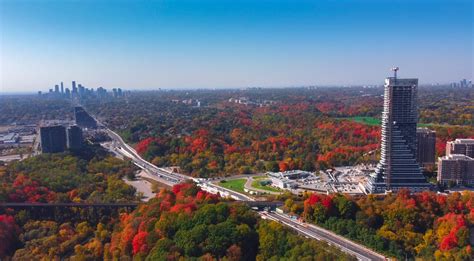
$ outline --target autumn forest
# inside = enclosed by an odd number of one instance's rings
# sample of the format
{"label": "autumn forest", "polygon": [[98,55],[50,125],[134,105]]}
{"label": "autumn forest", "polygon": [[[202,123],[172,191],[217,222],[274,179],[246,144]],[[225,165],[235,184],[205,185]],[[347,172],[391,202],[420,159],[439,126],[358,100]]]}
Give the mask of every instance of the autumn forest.
{"label": "autumn forest", "polygon": [[[325,242],[308,239],[276,222],[260,219],[256,213],[244,204],[203,191],[193,183],[188,182],[157,190],[156,197],[145,203],[140,203],[140,195],[124,181],[134,179],[138,169],[128,158],[118,159],[97,144],[88,141],[83,150],[52,154],[43,154],[7,164],[0,161],[0,202],[33,203],[139,203],[135,208],[73,208],[41,215],[30,209],[2,208],[0,214],[0,260],[7,260],[313,260],[357,260]],[[380,119],[383,89],[361,87],[321,88],[299,88],[227,90],[205,90],[134,92],[122,99],[84,100],[82,105],[110,128],[116,131],[146,159],[158,166],[174,166],[184,174],[195,177],[209,178],[299,169],[313,172],[334,167],[377,162],[380,152]],[[304,222],[318,225],[397,260],[473,260],[471,243],[474,223],[474,192],[445,193],[425,192],[417,194],[402,192],[386,195],[351,196],[340,194],[305,193],[299,196],[285,193],[267,199],[283,202],[283,210]],[[419,90],[419,125],[436,130],[436,156],[444,155],[446,141],[461,137],[474,138],[474,92],[466,88],[453,91],[434,86],[422,86]],[[37,122],[42,119],[72,119],[71,104],[35,98],[2,97],[0,109],[0,124]],[[432,181],[436,169],[429,169],[425,174]]]}

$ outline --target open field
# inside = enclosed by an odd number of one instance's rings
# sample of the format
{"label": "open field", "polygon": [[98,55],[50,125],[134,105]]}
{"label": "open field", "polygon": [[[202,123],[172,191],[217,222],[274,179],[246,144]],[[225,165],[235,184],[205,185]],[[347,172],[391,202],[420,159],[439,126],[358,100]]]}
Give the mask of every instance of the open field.
{"label": "open field", "polygon": [[244,188],[246,181],[246,179],[237,179],[233,180],[223,181],[219,182],[219,185],[225,188],[236,191],[241,193],[245,193]]}
{"label": "open field", "polygon": [[281,192],[281,190],[277,188],[273,187],[269,185],[262,185],[261,183],[261,179],[256,179],[258,180],[254,180],[251,185],[252,187],[257,189],[264,190],[271,192]]}
{"label": "open field", "polygon": [[353,117],[343,118],[342,119],[352,120],[352,121],[368,125],[373,126],[378,126],[381,124],[381,120],[377,118],[373,117],[357,116]]}
{"label": "open field", "polygon": [[[377,118],[373,117],[359,116],[354,116],[356,117],[340,118],[343,119],[351,120],[358,123],[360,123],[365,124],[371,126],[380,126],[381,124],[381,120]],[[417,126],[420,127],[427,127],[436,125],[439,126],[448,126],[450,125],[445,125],[426,123],[418,123]]]}

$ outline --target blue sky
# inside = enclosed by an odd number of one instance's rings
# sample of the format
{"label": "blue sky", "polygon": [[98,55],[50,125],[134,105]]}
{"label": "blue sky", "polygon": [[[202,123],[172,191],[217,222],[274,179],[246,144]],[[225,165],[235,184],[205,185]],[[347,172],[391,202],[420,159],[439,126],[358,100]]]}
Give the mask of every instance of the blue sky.
{"label": "blue sky", "polygon": [[392,65],[400,66],[400,77],[418,77],[422,83],[447,82],[472,77],[473,65],[473,0],[317,0],[309,1],[287,0],[239,0],[125,1],[85,0],[81,1],[65,0],[0,0],[0,92],[45,90],[62,80],[68,85],[74,79],[89,87],[123,87],[128,89],[244,87],[249,86],[290,86],[332,84],[380,84]]}

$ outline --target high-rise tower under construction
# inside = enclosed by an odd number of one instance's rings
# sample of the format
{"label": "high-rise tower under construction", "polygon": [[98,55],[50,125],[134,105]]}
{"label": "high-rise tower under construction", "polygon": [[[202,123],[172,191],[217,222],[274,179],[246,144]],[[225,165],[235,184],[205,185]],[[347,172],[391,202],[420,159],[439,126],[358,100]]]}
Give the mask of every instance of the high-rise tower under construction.
{"label": "high-rise tower under construction", "polygon": [[418,79],[398,79],[397,74],[398,68],[394,68],[395,75],[385,79],[384,102],[382,117],[381,158],[376,168],[375,173],[372,174],[366,186],[367,192],[372,193],[383,193],[388,190],[396,191],[403,188],[406,188],[413,192],[426,190],[430,188],[430,184],[426,182],[417,159],[417,138],[416,134],[417,120],[417,91]]}

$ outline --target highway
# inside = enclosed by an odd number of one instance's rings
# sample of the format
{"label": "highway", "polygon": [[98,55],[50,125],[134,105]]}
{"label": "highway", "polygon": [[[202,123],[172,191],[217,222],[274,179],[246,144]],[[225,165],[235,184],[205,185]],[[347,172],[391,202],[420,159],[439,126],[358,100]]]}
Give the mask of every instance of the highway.
{"label": "highway", "polygon": [[[123,139],[116,133],[102,125],[96,120],[108,134],[113,141],[110,146],[103,146],[106,148],[129,158],[139,167],[144,170],[158,181],[169,186],[172,186],[190,179],[189,177],[160,168],[143,159],[132,147],[125,143]],[[191,179],[194,181],[204,190],[214,194],[220,193],[221,195],[230,197],[236,200],[247,201],[253,201],[254,199],[244,194],[227,189],[214,184],[209,181],[201,179],[195,179]]]}
{"label": "highway", "polygon": [[365,247],[347,239],[332,232],[319,227],[315,226],[311,224],[303,223],[296,220],[292,219],[287,215],[273,212],[259,212],[262,218],[276,221],[291,228],[304,235],[311,238],[318,240],[322,240],[327,242],[331,245],[335,246],[339,248],[343,251],[349,254],[356,256],[358,260],[387,260],[385,256],[379,254]]}
{"label": "highway", "polygon": [[[279,222],[311,238],[325,241],[339,248],[349,254],[354,255],[360,260],[388,260],[383,256],[361,245],[351,241],[343,237],[321,228],[310,224],[303,224],[290,218],[286,215],[279,214],[272,212],[258,212],[262,217]],[[130,146],[124,142],[122,138],[116,133],[102,125],[96,120],[99,125],[105,129],[113,141],[111,150],[129,158],[139,167],[143,169],[155,177],[158,181],[171,186],[182,182],[190,178],[189,177],[159,168],[145,160]],[[215,194],[219,193],[223,196],[228,196],[240,201],[256,201],[252,197],[224,188],[212,183],[208,180],[191,178],[204,190]]]}
{"label": "highway", "polygon": [[[355,256],[360,260],[387,260],[384,256],[364,247],[345,238],[337,235],[331,232],[316,226],[308,224],[303,225],[303,224],[290,218],[286,215],[279,214],[272,212],[259,212],[262,217],[277,221],[311,238],[325,241],[332,245],[338,247],[345,252]],[[119,144],[120,150],[126,156],[132,159],[134,163],[158,177],[164,180],[165,183],[171,186],[187,179],[181,175],[163,170],[146,161],[139,156],[134,149],[124,142],[122,138],[119,135],[112,131],[107,129],[108,132],[112,139]],[[193,179],[202,189],[215,194],[219,193],[224,196],[229,196],[240,201],[255,201],[252,197],[219,186],[208,181]]]}
{"label": "highway", "polygon": [[159,178],[158,182],[159,181],[167,185],[172,186],[179,183],[183,182],[187,179],[181,175],[163,170],[143,159],[132,147],[125,143],[121,137],[116,133],[107,128],[105,128],[110,137],[113,141],[111,150],[112,149],[121,154],[129,158],[139,167],[143,169],[155,177]]}

